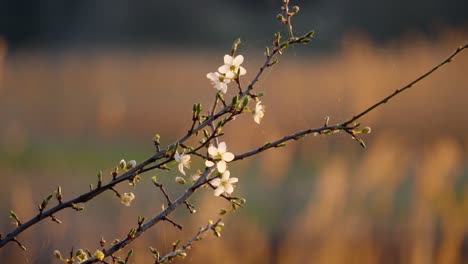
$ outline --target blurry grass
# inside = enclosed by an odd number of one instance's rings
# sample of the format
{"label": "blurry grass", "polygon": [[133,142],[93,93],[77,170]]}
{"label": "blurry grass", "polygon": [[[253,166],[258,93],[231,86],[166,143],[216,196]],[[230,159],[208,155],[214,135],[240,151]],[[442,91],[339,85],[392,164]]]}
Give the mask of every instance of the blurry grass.
{"label": "blurry grass", "polygon": [[[365,138],[369,149],[363,150],[345,134],[326,137],[308,137],[303,140],[230,166],[232,174],[240,179],[235,194],[247,198],[246,207],[227,217],[222,241],[210,238],[201,242],[189,254],[188,262],[201,263],[267,263],[466,263],[468,248],[468,149],[466,100],[468,96],[467,57],[463,54],[448,66],[404,95],[362,120],[363,125],[370,125],[374,132]],[[13,54],[1,62],[0,95],[0,179],[5,186],[0,195],[0,232],[12,230],[7,215],[12,208],[25,219],[35,214],[37,202],[61,184],[67,198],[87,190],[88,184],[96,182],[95,173],[101,169],[107,176],[120,159],[143,161],[155,151],[150,138],[159,132],[165,145],[184,133],[193,103],[201,102],[206,106],[212,99],[214,90],[204,76],[222,63],[220,54],[197,54],[177,52],[113,54],[104,52],[100,54],[64,54],[54,61],[44,54]],[[393,44],[383,50],[363,40],[351,39],[338,53],[326,58],[294,52],[261,79],[258,89],[267,92],[262,100],[268,109],[261,127],[254,124],[250,117],[241,117],[228,127],[224,138],[233,152],[239,153],[296,130],[322,124],[324,115],[329,115],[332,123],[339,122],[419,75],[449,53],[467,34],[458,32],[448,32],[439,39],[430,41],[415,39]],[[132,207],[123,207],[113,193],[107,193],[88,204],[82,213],[67,211],[57,216],[65,222],[60,226],[46,222],[20,236],[32,250],[24,254],[13,245],[0,252],[0,263],[52,263],[52,249],[69,250],[70,246],[95,248],[102,234],[108,240],[125,235],[136,223],[136,215],[154,215],[165,201],[149,182],[154,173],[176,196],[184,188],[173,183],[177,169],[169,172],[149,172],[135,189],[123,183],[118,191],[134,191],[137,196]],[[183,231],[174,230],[169,224],[160,224],[134,244],[137,254],[133,263],[148,262],[147,245],[168,249],[175,238],[188,238],[198,226],[218,217],[219,209],[229,206],[225,201],[213,198],[212,190],[200,190],[190,201],[198,206],[198,213],[191,216],[182,208],[172,216],[186,226]],[[251,76],[263,58],[246,55],[246,66]],[[189,175],[202,165],[202,161],[193,161]]]}

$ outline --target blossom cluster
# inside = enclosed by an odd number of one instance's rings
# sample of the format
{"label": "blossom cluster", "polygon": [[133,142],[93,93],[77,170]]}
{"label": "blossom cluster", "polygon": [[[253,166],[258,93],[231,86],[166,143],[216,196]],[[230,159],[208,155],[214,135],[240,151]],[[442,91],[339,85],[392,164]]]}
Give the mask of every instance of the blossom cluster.
{"label": "blossom cluster", "polygon": [[224,57],[224,65],[220,66],[217,72],[211,72],[207,74],[207,78],[211,80],[213,85],[217,90],[222,92],[226,94],[227,92],[227,84],[236,79],[240,76],[246,74],[246,70],[241,65],[245,58],[241,55],[239,55],[234,58],[227,54]]}

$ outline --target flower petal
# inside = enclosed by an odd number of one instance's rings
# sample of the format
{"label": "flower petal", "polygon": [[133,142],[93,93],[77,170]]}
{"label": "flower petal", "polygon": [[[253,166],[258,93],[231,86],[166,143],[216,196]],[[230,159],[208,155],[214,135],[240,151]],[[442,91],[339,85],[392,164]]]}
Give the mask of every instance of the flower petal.
{"label": "flower petal", "polygon": [[246,69],[240,66],[239,67],[240,70],[239,75],[245,75],[246,73]]}
{"label": "flower petal", "polygon": [[178,162],[180,162],[181,161],[180,156],[180,155],[176,149],[176,153],[174,155],[174,159]]}
{"label": "flower petal", "polygon": [[225,191],[224,188],[225,187],[217,187],[219,188],[215,189],[214,194],[215,196],[219,196]]}
{"label": "flower petal", "polygon": [[219,73],[225,74],[229,72],[230,71],[230,67],[227,65],[222,65],[224,66],[220,66],[218,69]]}
{"label": "flower petal", "polygon": [[223,179],[221,180],[228,180],[230,176],[230,171],[229,170],[225,170],[224,173],[223,173],[221,178]]}
{"label": "flower petal", "polygon": [[179,171],[184,175],[186,175],[184,171],[184,168],[183,163],[179,163],[178,166]]}
{"label": "flower petal", "polygon": [[233,153],[229,152],[226,152],[222,154],[222,159],[227,162],[228,162],[232,161],[235,157]]}
{"label": "flower petal", "polygon": [[227,92],[227,87],[226,83],[220,83],[220,88],[218,90],[222,91],[225,95]]}
{"label": "flower petal", "polygon": [[191,158],[190,155],[184,155],[186,154],[182,155],[181,160],[180,158],[181,162],[182,163],[185,165],[189,165],[188,164]]}
{"label": "flower petal", "polygon": [[208,152],[210,156],[216,156],[218,153],[218,148],[217,148],[212,145],[210,145],[208,149]]}
{"label": "flower petal", "polygon": [[216,73],[211,72],[207,74],[206,77],[212,81],[219,80],[219,75]]}
{"label": "flower petal", "polygon": [[225,65],[229,65],[229,66],[233,64],[233,57],[227,54],[224,56],[224,63]]}
{"label": "flower petal", "polygon": [[207,167],[211,167],[215,164],[211,161],[207,160],[205,162],[205,166]]}
{"label": "flower petal", "polygon": [[217,165],[218,172],[222,173],[226,171],[226,162],[223,160],[222,160],[218,162]]}
{"label": "flower petal", "polygon": [[228,184],[224,186],[225,192],[229,194],[231,194],[233,192],[234,188],[231,184]]}
{"label": "flower petal", "polygon": [[231,177],[228,181],[230,184],[238,182],[238,178],[234,177],[232,179]]}
{"label": "flower petal", "polygon": [[241,55],[237,55],[239,56],[236,56],[232,62],[233,65],[238,66],[243,63],[244,59],[245,58]]}
{"label": "flower petal", "polygon": [[218,152],[221,153],[225,153],[227,148],[227,147],[225,142],[221,142],[220,144],[219,142],[218,148]]}
{"label": "flower petal", "polygon": [[217,187],[221,185],[221,180],[218,178],[216,178],[210,181],[210,182],[213,186]]}
{"label": "flower petal", "polygon": [[226,78],[231,79],[235,78],[236,76],[236,74],[235,73],[231,71],[228,71],[224,74],[226,74]]}

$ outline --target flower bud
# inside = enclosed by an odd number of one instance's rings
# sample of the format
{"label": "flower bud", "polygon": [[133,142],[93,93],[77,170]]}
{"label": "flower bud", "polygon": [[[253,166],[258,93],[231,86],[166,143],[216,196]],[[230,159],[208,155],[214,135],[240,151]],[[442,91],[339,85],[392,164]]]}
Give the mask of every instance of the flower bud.
{"label": "flower bud", "polygon": [[294,13],[298,13],[300,9],[298,6],[293,6],[292,9],[293,14]]}
{"label": "flower bud", "polygon": [[127,166],[126,162],[123,158],[119,163],[119,168],[121,169],[125,169]]}
{"label": "flower bud", "polygon": [[56,250],[54,250],[54,256],[58,259],[62,259],[62,257],[60,251]]}
{"label": "flower bud", "polygon": [[131,169],[135,167],[136,166],[136,162],[135,160],[131,160],[127,163],[126,168],[127,169]]}
{"label": "flower bud", "polygon": [[183,258],[184,258],[188,255],[186,254],[188,253],[184,252],[181,251],[177,253],[177,256]]}
{"label": "flower bud", "polygon": [[362,133],[365,134],[370,134],[371,132],[371,128],[369,127],[365,127],[362,129]]}
{"label": "flower bud", "polygon": [[175,178],[175,181],[180,184],[185,184],[186,182],[186,180],[182,177],[179,176]]}

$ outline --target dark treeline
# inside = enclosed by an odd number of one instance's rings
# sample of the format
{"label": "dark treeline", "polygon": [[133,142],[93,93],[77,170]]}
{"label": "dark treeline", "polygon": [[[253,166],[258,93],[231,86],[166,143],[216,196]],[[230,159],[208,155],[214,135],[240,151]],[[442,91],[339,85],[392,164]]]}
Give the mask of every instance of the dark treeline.
{"label": "dark treeline", "polygon": [[[241,36],[244,40],[257,41],[263,44],[270,36],[272,32],[281,28],[279,24],[272,22],[279,10],[280,0],[206,0],[202,1],[186,0],[169,1],[155,0],[130,1],[126,0],[85,0],[75,1],[53,0],[1,0],[0,5],[0,36],[6,40],[12,49],[28,47],[47,49],[108,46],[129,48],[159,45],[174,46],[211,47],[232,42],[234,36]],[[345,32],[354,31],[366,33],[375,41],[385,41],[409,32],[420,32],[430,36],[438,29],[445,27],[468,28],[468,0],[389,0],[385,1],[365,0],[358,1],[334,0],[292,1],[301,7],[301,13],[296,22],[298,31],[312,29],[316,30],[320,37],[319,47],[332,47],[336,45]]]}

